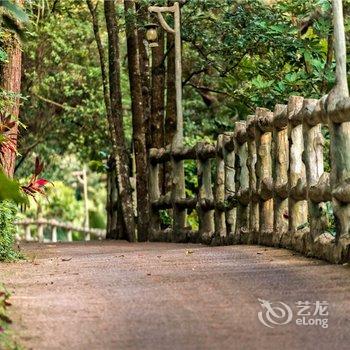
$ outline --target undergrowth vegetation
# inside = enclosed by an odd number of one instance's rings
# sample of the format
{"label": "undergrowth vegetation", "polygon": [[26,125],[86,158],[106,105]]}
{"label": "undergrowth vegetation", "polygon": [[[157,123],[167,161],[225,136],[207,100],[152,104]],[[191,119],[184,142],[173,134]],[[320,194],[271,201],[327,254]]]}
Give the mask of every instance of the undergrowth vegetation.
{"label": "undergrowth vegetation", "polygon": [[17,210],[17,206],[13,202],[9,201],[2,201],[0,204],[0,261],[13,261],[23,256],[17,251],[14,248],[16,229],[14,222],[16,216]]}

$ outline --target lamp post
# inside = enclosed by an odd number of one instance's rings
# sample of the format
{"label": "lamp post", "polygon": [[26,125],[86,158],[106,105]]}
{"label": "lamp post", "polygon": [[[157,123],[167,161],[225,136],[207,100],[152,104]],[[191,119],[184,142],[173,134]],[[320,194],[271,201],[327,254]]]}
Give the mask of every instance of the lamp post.
{"label": "lamp post", "polygon": [[[150,13],[155,13],[162,28],[169,33],[175,35],[175,75],[176,97],[176,131],[171,144],[172,151],[183,147],[183,120],[182,97],[182,74],[181,51],[181,40],[180,17],[180,7],[178,2],[175,2],[173,6],[168,7],[150,6],[148,9]],[[183,161],[176,161],[173,157],[172,162],[172,169],[173,173],[172,180],[172,196],[173,202],[177,199],[185,197],[184,170],[184,166]],[[174,239],[177,232],[185,227],[186,219],[186,210],[178,209],[176,205],[174,205],[173,210],[174,223],[173,232],[173,237]],[[150,42],[151,47],[157,46],[157,25],[152,24],[147,27],[146,39]],[[163,17],[163,13],[172,13],[174,17],[174,28],[170,27]]]}
{"label": "lamp post", "polygon": [[[181,51],[181,40],[180,17],[180,10],[179,3],[175,2],[173,6],[169,7],[150,6],[148,9],[150,13],[156,13],[160,24],[164,30],[171,34],[175,35],[175,69],[176,91],[176,109],[177,113],[176,128],[176,133],[172,144],[177,148],[183,146],[183,121],[182,98],[182,74]],[[151,47],[157,46],[156,42],[157,40],[157,33],[156,29],[158,25],[156,24],[149,24],[147,27],[146,37],[149,42]],[[163,13],[174,13],[174,28],[170,27],[163,17]]]}

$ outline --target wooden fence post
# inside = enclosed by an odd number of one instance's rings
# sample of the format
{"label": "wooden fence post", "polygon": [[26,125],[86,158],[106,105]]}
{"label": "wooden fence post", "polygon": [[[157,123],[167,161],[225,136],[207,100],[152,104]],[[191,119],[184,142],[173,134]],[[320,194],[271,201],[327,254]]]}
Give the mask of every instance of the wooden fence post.
{"label": "wooden fence post", "polygon": [[[184,167],[184,160],[178,160],[172,155],[172,167],[173,171],[172,176],[172,192],[171,197],[173,205],[173,225],[171,241],[174,242],[180,242],[185,240],[184,233],[186,226],[186,216],[187,212],[186,208],[181,207],[175,204],[177,201],[185,198],[185,190]],[[172,151],[176,151],[174,148]]]}
{"label": "wooden fence post", "polygon": [[226,236],[226,231],[225,208],[225,165],[224,161],[223,150],[224,146],[223,141],[224,136],[222,134],[218,136],[217,140],[216,153],[216,173],[214,191],[215,212],[214,216],[215,222],[215,244],[220,244],[224,243]]}
{"label": "wooden fence post", "polygon": [[227,240],[228,243],[235,243],[236,212],[236,200],[235,196],[236,192],[235,187],[235,163],[234,140],[234,132],[225,132],[224,135],[224,141],[223,139],[224,147],[225,176],[225,201],[228,205],[230,207],[226,209],[226,218]]}
{"label": "wooden fence post", "polygon": [[236,122],[235,125],[234,138],[236,159],[235,164],[236,174],[235,189],[236,187],[237,207],[236,234],[237,239],[241,242],[247,242],[248,238],[248,206],[250,198],[249,183],[249,173],[247,164],[248,154],[246,127],[246,122]]}
{"label": "wooden fence post", "polygon": [[332,166],[330,179],[332,192],[332,198],[333,208],[336,220],[336,228],[337,232],[336,237],[337,246],[333,256],[334,262],[349,261],[350,257],[350,155],[349,151],[350,147],[350,116],[349,108],[341,108],[350,104],[346,65],[347,56],[342,0],[333,0],[333,12],[334,44],[336,63],[336,85],[329,94],[326,105],[329,118],[329,126],[331,138],[331,162]]}
{"label": "wooden fence post", "polygon": [[287,105],[275,105],[273,125],[274,125],[273,136],[274,148],[275,156],[273,176],[274,180],[274,229],[273,244],[279,246],[283,237],[288,234],[288,227],[289,223],[288,218],[288,180],[289,158],[288,123]]}
{"label": "wooden fence post", "polygon": [[257,108],[256,112],[257,120],[256,135],[257,157],[256,169],[258,193],[259,193],[259,243],[266,244],[272,244],[273,224],[274,219],[273,206],[273,194],[272,171],[272,127],[273,113],[267,109],[263,108]]}
{"label": "wooden fence post", "polygon": [[25,240],[29,242],[30,241],[32,240],[31,232],[31,228],[29,224],[24,226],[25,230]]}
{"label": "wooden fence post", "polygon": [[304,149],[302,120],[299,117],[299,112],[301,111],[303,103],[303,97],[297,96],[290,96],[287,109],[289,123],[288,127],[290,154],[289,181],[289,236],[284,245],[290,246],[298,236],[297,232],[301,233],[308,229],[307,225],[308,219],[308,207],[306,199],[306,175],[305,166],[302,159]]}
{"label": "wooden fence post", "polygon": [[324,169],[323,150],[324,140],[321,129],[321,124],[319,120],[315,120],[310,116],[315,108],[318,101],[313,99],[305,99],[303,103],[303,121],[304,143],[304,161],[306,169],[308,200],[308,202],[310,233],[312,241],[321,234],[325,232],[327,224],[325,214],[326,210],[325,203],[319,203],[312,200],[309,195],[310,189],[314,186],[318,187],[319,180],[324,173]]}
{"label": "wooden fence post", "polygon": [[259,234],[259,199],[257,189],[256,165],[257,161],[256,131],[256,119],[255,115],[251,115],[247,117],[247,129],[248,149],[248,153],[247,166],[249,170],[249,185],[250,193],[249,216],[249,233],[248,244],[257,243]]}
{"label": "wooden fence post", "polygon": [[43,223],[40,222],[40,220],[39,218],[38,225],[38,241],[42,243],[43,241],[44,243],[44,227]]}
{"label": "wooden fence post", "polygon": [[73,241],[72,230],[68,230],[67,233],[67,240],[68,242],[72,242]]}
{"label": "wooden fence post", "polygon": [[[153,208],[152,203],[158,200],[160,196],[159,181],[159,163],[153,163],[151,160],[149,163],[149,194],[150,208],[149,213],[150,211],[150,230],[149,234],[150,236],[150,240],[159,240],[158,234],[160,230],[160,218],[158,210]],[[149,153],[151,158],[151,154],[156,154],[158,151],[158,149],[150,149]]]}
{"label": "wooden fence post", "polygon": [[52,242],[57,242],[57,228],[54,224],[51,226],[52,230]]}
{"label": "wooden fence post", "polygon": [[199,219],[199,230],[200,240],[204,243],[211,243],[212,238],[215,229],[214,224],[214,210],[212,210],[211,204],[214,200],[213,198],[213,194],[211,176],[211,159],[202,159],[199,155],[199,150],[204,147],[205,143],[203,142],[197,144],[197,164],[198,186],[198,199],[197,208]]}

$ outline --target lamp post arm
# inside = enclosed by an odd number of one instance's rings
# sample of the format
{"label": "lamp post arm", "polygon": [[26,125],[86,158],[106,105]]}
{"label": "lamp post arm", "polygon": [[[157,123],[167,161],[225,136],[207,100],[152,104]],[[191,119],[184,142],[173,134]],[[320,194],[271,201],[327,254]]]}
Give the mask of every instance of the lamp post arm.
{"label": "lamp post arm", "polygon": [[170,7],[161,7],[151,6],[147,9],[152,13],[153,12],[157,14],[158,19],[163,29],[168,32],[172,34],[175,34],[175,30],[169,26],[167,22],[165,20],[162,14],[164,12],[175,12],[175,8],[174,6]]}
{"label": "lamp post arm", "polygon": [[169,7],[152,6],[151,6],[148,8],[149,12],[155,12],[159,13],[166,12],[175,12],[175,7],[174,5]]}

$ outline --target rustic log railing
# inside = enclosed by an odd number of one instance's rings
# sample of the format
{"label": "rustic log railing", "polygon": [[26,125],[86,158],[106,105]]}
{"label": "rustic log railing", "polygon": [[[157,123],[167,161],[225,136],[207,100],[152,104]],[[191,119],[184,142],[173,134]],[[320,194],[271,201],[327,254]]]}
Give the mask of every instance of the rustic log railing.
{"label": "rustic log railing", "polygon": [[[336,84],[329,94],[318,100],[294,96],[290,97],[287,105],[276,105],[273,111],[263,108],[257,108],[255,114],[244,121],[236,122],[234,133],[219,134],[216,144],[200,143],[191,148],[151,149],[149,155],[150,166],[151,236],[152,240],[189,241],[215,244],[242,243],[254,243],[292,248],[307,255],[322,258],[334,262],[350,262],[350,102],[346,68],[346,50],[342,0],[332,0],[334,37],[334,49],[336,61]],[[159,164],[172,161],[172,165],[188,159],[197,160],[198,189],[196,198],[183,198],[185,182],[182,176],[172,180],[171,192],[161,197],[159,187]],[[179,214],[195,208],[199,217],[199,231],[195,232],[178,221]],[[174,213],[172,227],[162,231],[159,210],[171,208]],[[324,140],[323,131],[328,128],[330,143],[329,155],[331,172],[324,171]],[[327,222],[326,208],[332,206],[335,222],[335,236],[326,230],[331,226]],[[212,162],[216,165],[216,176],[212,182]]]}
{"label": "rustic log railing", "polygon": [[[343,98],[332,111],[327,108],[328,96],[317,100],[291,96],[287,105],[276,105],[274,111],[262,108],[257,108],[255,115],[236,123],[234,132],[219,135],[216,144],[200,143],[193,147],[174,150],[164,149],[151,149],[149,154],[150,166],[151,206],[151,239],[181,242],[201,242],[210,244],[249,243],[292,248],[307,255],[323,258],[335,262],[350,261],[350,238],[349,234],[350,218],[350,138],[346,126],[350,121],[350,98]],[[184,198],[174,197],[171,192],[161,197],[158,182],[159,164],[168,162],[173,159],[182,160],[192,159],[197,161],[198,195],[193,198]],[[171,228],[161,230],[160,210],[175,208],[183,209],[197,209],[199,218],[199,232],[194,232],[189,226],[182,230],[174,221]],[[324,171],[324,139],[323,132],[326,128],[330,129],[330,144],[331,174]],[[332,202],[335,218],[336,236],[326,231],[327,227],[325,208],[325,202]],[[333,149],[346,138],[348,145],[339,149]],[[212,181],[212,165],[215,161],[216,173]]]}
{"label": "rustic log railing", "polygon": [[[40,242],[58,242],[57,231],[58,228],[64,229],[66,232],[66,241],[73,242],[73,232],[83,233],[85,240],[90,240],[90,236],[100,239],[104,239],[106,236],[106,231],[101,229],[87,228],[76,226],[70,223],[65,223],[55,220],[37,219],[39,220],[25,219],[27,220],[16,221],[15,225],[22,228],[22,232],[19,231],[17,235],[18,240],[32,241],[37,240]],[[47,226],[51,229],[51,239],[44,239],[44,231]],[[32,236],[32,228],[36,226],[36,234]]]}

